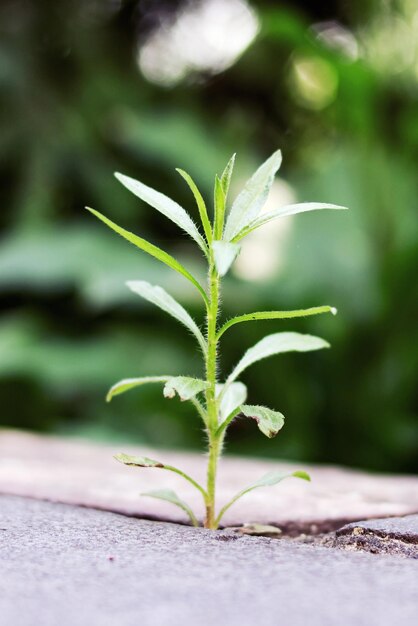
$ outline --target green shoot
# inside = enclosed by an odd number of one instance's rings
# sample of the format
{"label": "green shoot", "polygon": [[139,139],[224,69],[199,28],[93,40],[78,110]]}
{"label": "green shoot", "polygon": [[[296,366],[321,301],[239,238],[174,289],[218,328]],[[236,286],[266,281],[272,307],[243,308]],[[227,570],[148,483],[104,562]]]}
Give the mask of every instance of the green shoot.
{"label": "green shoot", "polygon": [[[329,306],[320,306],[302,310],[284,311],[265,311],[243,314],[220,323],[220,298],[222,278],[229,270],[240,251],[240,241],[252,231],[274,219],[303,212],[321,209],[345,209],[338,205],[315,203],[302,203],[279,208],[266,213],[260,213],[282,160],[280,151],[276,151],[251,177],[228,211],[227,202],[235,156],[231,158],[220,177],[215,176],[213,220],[209,217],[205,201],[191,177],[181,169],[177,170],[190,187],[198,208],[203,234],[183,208],[168,197],[127,176],[115,174],[119,181],[132,192],[182,228],[194,241],[203,253],[207,263],[207,285],[205,289],[188,270],[172,256],[144,239],[122,228],[95,210],[87,209],[110,228],[141,250],[149,254],[189,280],[199,292],[204,302],[206,322],[204,332],[184,308],[162,288],[143,281],[131,281],[126,284],[133,292],[171,315],[194,335],[203,358],[204,378],[169,375],[124,379],[112,386],[107,395],[107,401],[120,394],[145,384],[162,384],[165,398],[178,396],[181,401],[189,401],[196,410],[207,436],[208,454],[206,482],[204,486],[178,468],[147,458],[119,454],[114,458],[126,465],[140,468],[163,469],[175,473],[194,486],[202,497],[205,510],[203,525],[210,530],[218,528],[225,512],[240,498],[254,489],[274,485],[289,476],[309,480],[309,476],[302,471],[285,475],[274,471],[243,489],[218,510],[216,499],[217,468],[227,429],[238,415],[254,420],[262,433],[269,438],[275,437],[284,424],[284,415],[261,405],[246,405],[247,387],[238,379],[246,368],[262,359],[290,351],[305,352],[329,347],[328,343],[319,337],[293,332],[280,332],[269,335],[247,350],[223,383],[218,380],[218,367],[221,338],[233,325],[260,320],[280,320],[329,313],[336,315],[336,309]],[[198,518],[189,505],[169,489],[142,494],[172,503],[185,511],[194,527],[199,525]]]}

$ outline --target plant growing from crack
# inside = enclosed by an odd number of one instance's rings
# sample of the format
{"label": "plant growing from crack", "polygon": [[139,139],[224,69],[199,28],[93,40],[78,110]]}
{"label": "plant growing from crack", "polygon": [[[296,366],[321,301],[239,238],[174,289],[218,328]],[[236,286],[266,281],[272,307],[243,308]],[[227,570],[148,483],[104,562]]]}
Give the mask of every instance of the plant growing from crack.
{"label": "plant growing from crack", "polygon": [[[182,169],[177,170],[189,186],[196,202],[203,231],[203,235],[187,212],[176,202],[140,182],[121,174],[116,174],[116,178],[129,190],[175,223],[189,235],[200,248],[206,260],[208,268],[206,288],[176,259],[158,247],[119,226],[92,208],[87,209],[113,230],[140,249],[181,274],[194,285],[202,299],[206,315],[205,333],[201,330],[186,310],[162,288],[143,281],[131,281],[126,284],[134,292],[173,316],[193,334],[203,355],[205,378],[167,375],[125,379],[114,385],[107,394],[108,401],[117,395],[142,385],[152,383],[162,383],[165,398],[172,398],[177,394],[182,401],[191,401],[207,433],[208,449],[207,478],[204,486],[178,468],[152,459],[121,454],[114,456],[117,460],[129,466],[164,469],[179,475],[195,487],[202,496],[206,511],[204,526],[210,529],[217,529],[224,514],[239,498],[256,488],[275,485],[289,476],[310,480],[306,472],[298,471],[289,474],[273,471],[244,488],[218,511],[215,507],[217,467],[227,429],[235,418],[241,415],[255,420],[261,432],[269,438],[273,438],[284,425],[284,415],[267,407],[246,404],[247,388],[238,379],[247,367],[258,361],[277,354],[291,351],[306,352],[329,347],[328,343],[319,337],[293,332],[281,332],[266,336],[247,351],[223,383],[218,382],[219,343],[224,334],[237,324],[257,320],[277,320],[337,312],[332,306],[320,306],[303,310],[254,312],[237,316],[223,323],[219,323],[221,282],[240,251],[240,241],[251,232],[274,219],[319,209],[342,209],[346,207],[321,203],[300,203],[278,208],[268,212],[261,212],[281,161],[281,151],[277,151],[252,175],[227,212],[227,201],[235,155],[231,158],[221,176],[215,176],[213,220],[210,219],[204,199],[190,176]],[[161,490],[143,494],[173,503],[187,513],[193,525],[198,526],[199,522],[190,507],[171,490]]]}

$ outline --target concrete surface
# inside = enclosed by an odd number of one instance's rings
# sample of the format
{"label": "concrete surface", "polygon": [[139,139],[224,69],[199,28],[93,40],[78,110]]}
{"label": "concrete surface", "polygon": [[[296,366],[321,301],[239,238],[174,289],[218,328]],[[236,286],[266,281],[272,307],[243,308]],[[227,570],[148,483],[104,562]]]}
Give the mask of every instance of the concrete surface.
{"label": "concrete surface", "polygon": [[[175,474],[158,469],[142,469],[126,467],[112,459],[113,454],[121,451],[132,454],[140,454],[178,466],[200,481],[205,479],[206,459],[203,454],[185,454],[162,450],[152,450],[126,445],[107,445],[7,430],[0,432],[0,493],[27,496],[66,503],[83,505],[140,517],[177,522],[187,522],[185,515],[173,505],[138,495],[144,491],[166,488],[174,489],[202,518],[203,508],[200,493]],[[218,477],[218,508],[242,488],[273,469],[281,469],[285,472],[300,469],[308,470],[312,477],[312,483],[290,478],[277,486],[256,490],[247,495],[229,510],[224,518],[225,525],[232,526],[253,522],[278,526],[285,531],[312,533],[336,529],[348,522],[375,517],[396,516],[418,513],[418,476],[378,475],[335,467],[314,466],[225,456],[221,462]],[[272,442],[272,450],[280,451],[280,445]]]}
{"label": "concrete surface", "polygon": [[111,513],[14,497],[0,497],[0,619],[2,626],[260,626],[412,626],[416,626],[418,613],[418,561],[388,556],[379,556],[300,544],[285,540],[243,536],[235,539],[220,530],[216,533],[167,523],[144,521]]}
{"label": "concrete surface", "polygon": [[358,550],[370,552],[374,554],[394,554],[410,558],[418,559],[418,515],[412,515],[402,518],[394,518],[370,520],[347,525],[337,531],[333,545],[349,550]]}

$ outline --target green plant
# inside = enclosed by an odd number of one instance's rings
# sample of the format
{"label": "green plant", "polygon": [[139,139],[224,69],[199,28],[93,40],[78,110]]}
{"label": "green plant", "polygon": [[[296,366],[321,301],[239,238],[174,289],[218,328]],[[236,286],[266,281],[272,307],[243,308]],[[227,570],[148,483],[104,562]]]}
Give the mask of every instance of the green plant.
{"label": "green plant", "polygon": [[[265,407],[245,404],[247,393],[245,385],[237,380],[243,371],[255,362],[276,354],[292,351],[304,352],[329,347],[327,342],[318,337],[292,332],[270,334],[247,350],[224,383],[218,383],[217,372],[220,338],[235,324],[257,320],[285,319],[327,313],[337,313],[333,307],[323,306],[301,310],[256,312],[237,316],[219,326],[221,279],[227,272],[240,251],[240,240],[257,228],[274,219],[317,209],[342,209],[346,207],[320,203],[302,203],[279,208],[269,212],[260,213],[281,162],[281,153],[277,150],[251,177],[233,203],[228,214],[226,210],[228,194],[235,156],[231,158],[221,177],[215,176],[214,199],[214,215],[211,221],[203,198],[191,177],[181,169],[177,170],[190,187],[197,205],[204,234],[202,235],[186,211],[171,199],[135,180],[117,173],[116,178],[129,190],[170,219],[190,235],[203,252],[208,264],[207,290],[173,257],[156,246],[120,227],[92,208],[87,209],[121,236],[182,275],[191,282],[201,295],[206,311],[206,331],[204,335],[186,310],[163,289],[143,281],[128,282],[128,288],[173,316],[194,335],[202,352],[205,369],[205,379],[170,375],[127,379],[120,381],[109,390],[107,400],[138,386],[151,383],[162,383],[164,396],[171,399],[177,394],[181,400],[191,401],[203,423],[208,442],[207,482],[205,488],[178,468],[144,457],[135,457],[120,453],[114,457],[119,461],[130,466],[165,469],[181,476],[195,487],[203,497],[206,511],[204,527],[215,530],[227,509],[241,497],[253,489],[273,485],[290,476],[311,480],[305,471],[297,471],[289,474],[273,471],[243,489],[216,513],[215,497],[217,466],[226,432],[232,421],[240,414],[255,420],[262,433],[272,439],[284,425],[284,415]],[[184,510],[190,518],[193,525],[198,526],[197,518],[188,505],[170,489],[143,494],[171,502]]]}

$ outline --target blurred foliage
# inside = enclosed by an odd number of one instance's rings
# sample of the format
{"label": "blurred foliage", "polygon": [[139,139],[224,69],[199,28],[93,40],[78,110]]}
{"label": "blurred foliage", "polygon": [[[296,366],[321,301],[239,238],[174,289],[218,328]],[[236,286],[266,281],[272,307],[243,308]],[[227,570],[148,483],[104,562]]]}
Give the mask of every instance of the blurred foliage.
{"label": "blurred foliage", "polygon": [[[269,332],[294,329],[316,333],[330,340],[334,348],[325,354],[287,355],[256,366],[246,376],[252,404],[260,402],[282,411],[289,419],[277,442],[260,440],[251,423],[237,421],[227,445],[231,452],[339,463],[393,471],[418,471],[418,284],[417,164],[418,160],[418,9],[410,0],[366,1],[316,3],[252,1],[251,6],[259,22],[259,33],[247,50],[224,71],[192,70],[181,80],[166,85],[147,78],[138,62],[138,52],[159,28],[169,29],[189,3],[151,0],[3,0],[0,6],[0,178],[1,212],[0,279],[2,314],[0,322],[0,394],[2,425],[120,440],[125,439],[161,446],[198,447],[202,436],[197,420],[183,404],[164,400],[156,389],[133,392],[107,405],[103,401],[108,387],[120,378],[157,372],[199,374],[192,339],[181,333],[176,323],[132,295],[123,285],[126,279],[143,278],[167,287],[202,322],[195,294],[184,280],[111,235],[82,210],[90,205],[168,249],[198,275],[202,270],[195,248],[170,224],[122,188],[112,176],[114,170],[125,172],[170,195],[193,213],[194,209],[188,189],[174,171],[176,165],[192,173],[207,198],[211,198],[214,173],[220,172],[232,152],[239,152],[234,184],[236,190],[255,165],[279,146],[285,156],[281,175],[296,198],[345,204],[352,209],[348,215],[315,214],[297,217],[273,239],[264,229],[272,270],[260,281],[244,274],[230,278],[224,297],[225,316],[251,309],[288,308],[333,304],[341,311],[337,317],[236,327],[225,339],[223,368],[228,369],[248,346]],[[245,252],[254,266],[261,265],[262,242]]]}

